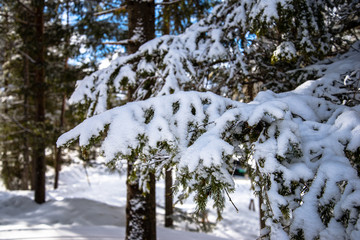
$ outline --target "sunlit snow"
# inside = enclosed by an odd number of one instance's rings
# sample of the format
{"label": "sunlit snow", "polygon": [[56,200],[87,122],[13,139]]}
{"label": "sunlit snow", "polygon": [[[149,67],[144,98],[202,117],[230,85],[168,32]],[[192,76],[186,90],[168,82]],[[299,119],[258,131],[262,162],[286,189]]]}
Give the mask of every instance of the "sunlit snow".
{"label": "sunlit snow", "polygon": [[[60,182],[58,190],[52,190],[53,171],[47,173],[47,190],[46,203],[41,205],[34,204],[32,191],[7,191],[1,188],[0,197],[0,239],[103,239],[123,239],[125,235],[125,221],[126,187],[125,183],[126,173],[110,173],[105,166],[89,167],[85,168],[79,163],[64,167],[60,176]],[[250,190],[250,181],[244,178],[236,178],[236,192],[230,195],[240,212],[237,212],[228,200],[224,213],[224,219],[220,222],[216,223],[216,213],[212,208],[208,208],[209,212],[208,220],[212,224],[216,224],[212,232],[206,233],[189,232],[196,230],[198,226],[193,223],[179,219],[175,221],[175,229],[163,228],[164,210],[164,181],[157,182],[157,229],[158,239],[163,240],[171,239],[176,240],[184,239],[197,240],[217,240],[224,239],[251,240],[256,238],[259,232],[258,209],[256,204],[256,212],[250,211],[248,207],[250,200],[255,198]],[[175,207],[188,214],[194,211],[195,205],[190,197],[183,205],[177,204]]]}

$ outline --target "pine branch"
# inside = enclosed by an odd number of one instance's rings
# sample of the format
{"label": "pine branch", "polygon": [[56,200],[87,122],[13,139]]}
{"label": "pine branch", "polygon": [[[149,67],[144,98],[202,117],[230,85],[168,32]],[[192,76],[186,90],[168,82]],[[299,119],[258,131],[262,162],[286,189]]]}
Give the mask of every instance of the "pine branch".
{"label": "pine branch", "polygon": [[180,2],[182,0],[176,0],[169,2],[165,2],[155,3],[155,5],[169,5]]}
{"label": "pine branch", "polygon": [[127,6],[123,6],[121,7],[112,9],[106,10],[99,12],[95,13],[94,16],[96,16],[96,17],[111,13],[117,14],[120,13],[125,12],[127,8],[125,7]]}
{"label": "pine branch", "polygon": [[33,63],[35,63],[37,62],[26,53],[19,49],[18,52],[24,56]]}
{"label": "pine branch", "polygon": [[125,40],[124,40],[116,42],[104,42],[101,44],[106,45],[104,44],[113,45],[127,45],[133,41],[131,39],[127,39]]}
{"label": "pine branch", "polygon": [[30,13],[33,15],[35,15],[35,12],[30,8],[23,3],[19,0],[16,1],[25,9]]}
{"label": "pine branch", "polygon": [[16,17],[14,18],[15,22],[21,23],[25,25],[32,26],[36,26],[36,24],[28,22],[29,21],[25,21],[19,18]]}
{"label": "pine branch", "polygon": [[25,132],[27,132],[33,134],[35,133],[31,130],[32,129],[27,128],[22,124],[15,118],[3,113],[0,113],[0,117],[5,120],[9,120],[13,122],[20,128]]}

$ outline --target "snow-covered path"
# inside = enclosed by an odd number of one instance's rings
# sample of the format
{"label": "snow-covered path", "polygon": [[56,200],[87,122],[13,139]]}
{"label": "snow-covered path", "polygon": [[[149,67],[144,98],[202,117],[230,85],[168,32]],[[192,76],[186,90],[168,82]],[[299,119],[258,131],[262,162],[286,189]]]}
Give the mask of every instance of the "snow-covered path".
{"label": "snow-covered path", "polygon": [[[56,190],[51,190],[52,173],[48,173],[48,187],[46,203],[38,205],[33,202],[33,191],[0,191],[0,240],[11,239],[123,239],[125,228],[125,205],[126,201],[125,174],[109,173],[105,167],[87,168],[86,172],[81,165],[74,165],[63,168],[60,177],[60,187]],[[163,221],[163,208],[157,208],[158,234],[158,240],[164,240],[168,239],[175,240],[186,239],[195,240],[206,239],[213,240],[226,239],[249,240],[256,239],[259,231],[258,212],[249,211],[248,206],[251,198],[255,198],[250,191],[250,182],[245,179],[236,179],[236,192],[230,195],[239,210],[238,213],[228,200],[223,215],[224,219],[220,222],[216,223],[215,211],[209,203],[208,207],[209,211],[208,218],[213,227],[212,231],[207,233],[189,232],[200,228],[195,222],[185,221],[175,221],[175,230],[162,227]],[[176,207],[185,213],[190,213],[195,210],[195,205],[190,197],[183,205],[177,204]],[[157,202],[158,206],[164,206],[164,184],[161,180],[157,185]],[[258,206],[256,202],[256,211]]]}
{"label": "snow-covered path", "polygon": [[100,239],[104,240],[111,239],[119,239],[124,238],[124,227],[106,226],[98,226],[94,227],[84,226],[56,227],[52,227],[45,225],[41,225],[29,227],[17,226],[6,227],[8,228],[0,227],[0,240],[14,240],[23,239],[25,240],[40,239]]}
{"label": "snow-covered path", "polygon": [[[9,228],[8,225],[6,228],[0,227],[0,240],[17,240],[21,239],[24,240],[47,239],[51,240],[62,239],[67,239],[83,240],[87,239],[91,240],[95,239],[97,240],[124,239],[125,235],[125,227],[109,226],[83,226],[51,227],[47,225],[39,225],[28,227],[18,226],[14,225]],[[204,239],[211,240],[219,240],[224,239],[202,233],[197,233],[173,230],[161,227],[157,227],[158,240],[184,240],[182,239],[191,240],[200,240]]]}

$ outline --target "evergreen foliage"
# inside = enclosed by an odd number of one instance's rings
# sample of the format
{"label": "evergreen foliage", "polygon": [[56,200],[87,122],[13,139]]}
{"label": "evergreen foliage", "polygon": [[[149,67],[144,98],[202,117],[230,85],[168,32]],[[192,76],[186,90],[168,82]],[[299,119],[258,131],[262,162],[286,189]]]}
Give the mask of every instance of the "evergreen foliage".
{"label": "evergreen foliage", "polygon": [[[359,21],[355,16],[359,9],[358,1],[347,1],[334,4],[327,1],[276,1],[266,4],[262,1],[252,1],[227,1],[217,6],[209,16],[188,28],[185,33],[178,36],[166,36],[158,38],[143,45],[135,54],[115,59],[108,68],[94,73],[78,83],[78,89],[72,96],[70,101],[90,104],[88,116],[102,112],[108,108],[106,99],[110,97],[109,85],[114,87],[116,93],[123,91],[130,87],[136,89],[131,98],[141,100],[147,97],[173,93],[180,90],[197,90],[201,91],[210,90],[220,95],[238,99],[244,96],[243,90],[259,85],[277,92],[292,89],[306,80],[321,76],[321,71],[302,71],[304,67],[336,54],[346,51],[356,39],[358,33],[355,26],[350,29],[346,27],[349,21],[354,22]],[[305,18],[296,25],[292,24],[293,20],[299,20],[298,15]],[[249,42],[249,33],[256,33],[257,37]],[[338,12],[342,14],[337,17],[330,17]]]}
{"label": "evergreen foliage", "polygon": [[[136,155],[136,160],[133,164],[140,173],[140,185],[145,192],[149,173],[154,171],[158,177],[162,174],[162,169],[171,166],[177,169],[177,185],[185,198],[194,190],[199,211],[204,210],[208,199],[212,198],[216,207],[221,211],[226,191],[233,190],[233,183],[229,169],[234,158],[239,159],[248,166],[255,192],[261,196],[265,225],[261,237],[265,239],[358,239],[360,235],[359,220],[360,195],[359,163],[357,155],[360,145],[360,119],[358,77],[360,67],[359,42],[357,42],[359,21],[359,1],[226,1],[216,6],[210,16],[189,28],[180,36],[165,36],[146,43],[134,54],[114,60],[108,68],[98,71],[78,82],[77,87],[71,98],[72,102],[89,104],[88,116],[95,115],[60,137],[57,144],[62,145],[79,138],[79,146],[87,146],[107,128],[102,141],[102,149],[108,161],[114,165],[121,159]],[[157,96],[145,101],[136,102],[106,111],[112,87],[118,93],[129,88],[136,89],[132,98],[140,100],[152,96]],[[236,97],[244,86],[260,82],[275,91],[260,92],[252,103],[245,104],[222,96]],[[246,36],[249,32],[258,35],[249,45]],[[210,93],[185,92],[181,90],[213,91],[221,96]],[[295,88],[300,82],[305,82],[294,90],[282,93],[275,92]]]}
{"label": "evergreen foliage", "polygon": [[[215,206],[221,211],[227,191],[233,191],[233,182],[230,171],[234,154],[248,165],[256,192],[263,196],[262,208],[265,212],[266,228],[263,232],[265,238],[286,239],[298,236],[303,230],[304,240],[319,237],[326,240],[328,236],[357,239],[358,233],[359,201],[357,197],[360,191],[359,186],[358,166],[349,161],[345,152],[356,152],[360,145],[359,133],[360,119],[359,108],[335,104],[325,99],[307,94],[307,82],[294,91],[278,94],[269,91],[260,93],[251,104],[245,104],[208,93],[184,92],[133,103],[107,111],[88,119],[60,138],[57,144],[64,144],[79,137],[80,146],[87,146],[94,137],[98,136],[105,126],[109,127],[102,144],[102,149],[108,161],[114,164],[119,160],[135,154],[139,157],[135,163],[140,173],[141,185],[145,192],[148,173],[155,172],[159,178],[163,168],[169,165],[177,168],[177,185],[182,191],[181,197],[185,197],[194,191],[199,212],[204,209],[209,198],[213,198]],[[329,68],[347,63],[353,59],[346,59],[346,62],[334,62]],[[326,77],[326,85],[331,86],[331,78]],[[360,59],[357,53],[351,56]]]}

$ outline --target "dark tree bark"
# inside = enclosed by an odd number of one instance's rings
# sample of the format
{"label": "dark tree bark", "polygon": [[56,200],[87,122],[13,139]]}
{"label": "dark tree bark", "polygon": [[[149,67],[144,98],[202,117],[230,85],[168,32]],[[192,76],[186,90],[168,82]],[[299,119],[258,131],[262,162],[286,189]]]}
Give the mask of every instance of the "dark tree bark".
{"label": "dark tree bark", "polygon": [[[55,165],[54,163],[55,168],[54,189],[57,189],[58,187],[59,176],[61,168],[62,160],[62,149],[61,147],[57,148],[55,143],[56,154],[55,159]],[[63,129],[64,125],[65,117],[66,95],[65,92],[62,95],[62,101],[60,119],[59,128],[59,132],[61,133]],[[66,28],[69,28],[69,2],[70,1],[66,0],[66,9],[67,13],[66,22]],[[66,72],[68,69],[68,58],[69,60],[68,52],[65,52],[64,71]],[[68,34],[65,39],[66,43],[66,47],[64,48],[68,49],[70,45],[70,38]]]}
{"label": "dark tree bark", "polygon": [[128,14],[129,40],[128,49],[127,48],[128,53],[135,53],[142,44],[154,38],[155,36],[155,6],[154,1],[127,0],[126,2]]}
{"label": "dark tree bark", "polygon": [[36,41],[34,54],[37,55],[33,58],[36,60],[35,73],[35,84],[37,88],[36,95],[36,115],[35,119],[38,129],[37,135],[35,139],[34,149],[35,175],[35,202],[40,204],[45,202],[45,143],[43,135],[44,134],[45,108],[45,62],[44,55],[45,51],[44,46],[44,0],[33,0],[32,5],[34,9],[35,15],[35,37]]}
{"label": "dark tree bark", "polygon": [[[173,227],[173,200],[172,187],[173,183],[172,176],[172,170],[170,169],[165,169],[165,219],[164,226],[167,227]],[[163,24],[162,31],[163,35],[166,35],[170,34],[170,13],[167,6],[165,6],[163,10]],[[169,2],[169,0],[164,0],[164,2]]]}
{"label": "dark tree bark", "polygon": [[[55,174],[54,185],[54,189],[57,189],[58,187],[59,175],[60,169],[61,171],[62,153],[62,148],[60,147],[58,148],[56,148],[55,165]],[[59,130],[61,133],[64,125],[65,111],[66,99],[66,95],[64,94],[62,98],[62,103],[60,119]]]}
{"label": "dark tree bark", "polygon": [[[151,174],[149,188],[150,186],[150,192],[145,194],[139,189],[139,183],[137,179],[131,182],[128,178],[127,184],[127,197],[126,216],[127,220],[126,229],[126,239],[129,240],[141,239],[150,240],[156,240],[156,211],[155,188],[155,178],[153,174]],[[128,13],[129,31],[129,40],[127,50],[129,54],[136,52],[142,44],[154,38],[155,34],[155,6],[154,1],[144,1],[128,0],[126,3]],[[133,164],[134,159],[128,161],[128,177],[132,174]],[[136,88],[128,88],[128,101],[132,101],[132,94]]]}
{"label": "dark tree bark", "polygon": [[[22,181],[23,185],[22,189],[27,190],[28,190],[29,185],[29,181],[32,189],[33,189],[33,183],[31,175],[31,169],[30,158],[28,136],[29,134],[26,132],[24,132],[23,141],[23,152],[24,164],[23,179]],[[23,122],[26,123],[29,121],[29,116],[28,95],[27,90],[25,90],[24,97],[23,108],[24,114],[24,118]],[[26,58],[24,58],[24,85],[25,89],[27,89],[28,89],[29,85],[29,60]]]}
{"label": "dark tree bark", "polygon": [[173,227],[173,204],[172,181],[172,170],[170,169],[166,169],[165,172],[165,227]]}
{"label": "dark tree bark", "polygon": [[[141,239],[152,240],[156,240],[156,219],[155,182],[155,178],[153,174],[150,177],[150,192],[145,194],[139,189],[139,183],[136,178],[136,180],[132,182],[128,179],[127,182],[127,199],[126,214],[127,218],[126,233],[126,240],[136,240]],[[132,172],[132,162],[128,161],[128,177]]]}

